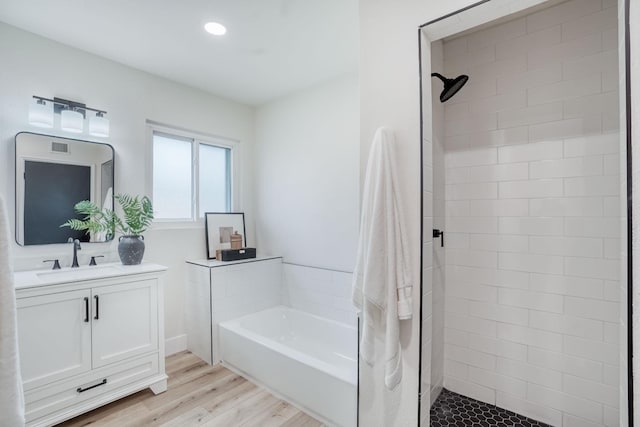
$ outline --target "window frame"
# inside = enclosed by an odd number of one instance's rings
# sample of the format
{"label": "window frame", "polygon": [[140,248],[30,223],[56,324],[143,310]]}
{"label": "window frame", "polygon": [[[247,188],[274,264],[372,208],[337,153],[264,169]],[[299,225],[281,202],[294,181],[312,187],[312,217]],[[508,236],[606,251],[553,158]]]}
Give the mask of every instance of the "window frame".
{"label": "window frame", "polygon": [[169,126],[147,121],[146,132],[147,150],[147,168],[146,191],[153,203],[153,192],[154,188],[153,178],[154,164],[153,157],[154,143],[153,138],[155,133],[163,134],[169,137],[174,136],[181,139],[191,140],[191,186],[192,190],[191,205],[191,218],[170,219],[168,218],[154,219],[153,228],[167,229],[174,228],[200,228],[204,226],[204,217],[199,217],[200,205],[200,175],[199,148],[201,144],[228,149],[230,150],[230,174],[229,172],[231,199],[230,213],[240,210],[240,197],[239,172],[240,168],[239,141],[228,138],[192,131],[177,127]]}

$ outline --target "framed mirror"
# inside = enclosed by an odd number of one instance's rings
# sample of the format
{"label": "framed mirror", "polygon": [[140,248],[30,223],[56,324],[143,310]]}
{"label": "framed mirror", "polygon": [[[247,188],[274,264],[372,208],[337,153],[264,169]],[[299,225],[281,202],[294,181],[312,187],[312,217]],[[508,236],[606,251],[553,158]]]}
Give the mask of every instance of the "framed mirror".
{"label": "framed mirror", "polygon": [[75,204],[82,200],[91,200],[101,208],[113,209],[114,181],[114,149],[109,144],[78,140],[20,131],[15,138],[16,228],[16,242],[21,245],[38,245],[60,243],[66,243],[69,237],[85,242],[103,242],[113,237],[102,233],[88,234],[84,231],[76,231],[60,225],[72,218],[81,218],[74,210]]}

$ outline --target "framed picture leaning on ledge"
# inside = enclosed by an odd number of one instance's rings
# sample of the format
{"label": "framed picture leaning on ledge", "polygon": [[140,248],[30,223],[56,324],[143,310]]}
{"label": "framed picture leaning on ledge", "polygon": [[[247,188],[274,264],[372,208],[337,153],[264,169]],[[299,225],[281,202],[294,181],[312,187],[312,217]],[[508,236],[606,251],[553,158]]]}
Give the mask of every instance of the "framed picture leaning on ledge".
{"label": "framed picture leaning on ledge", "polygon": [[216,250],[221,249],[231,249],[231,236],[235,233],[242,234],[242,247],[246,247],[246,234],[244,216],[244,212],[232,213],[205,212],[205,229],[206,237],[207,259],[216,259]]}

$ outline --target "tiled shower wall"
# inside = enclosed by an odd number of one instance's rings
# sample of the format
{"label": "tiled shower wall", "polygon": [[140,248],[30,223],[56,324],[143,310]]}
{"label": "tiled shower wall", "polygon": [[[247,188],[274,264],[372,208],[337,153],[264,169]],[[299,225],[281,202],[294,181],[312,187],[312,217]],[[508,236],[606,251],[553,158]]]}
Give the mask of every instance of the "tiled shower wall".
{"label": "tiled shower wall", "polygon": [[462,394],[503,407],[556,426],[618,426],[618,342],[620,247],[620,182],[618,118],[617,2],[604,0],[574,0],[444,42],[444,71],[450,78],[465,73],[471,81],[445,105],[446,228],[445,387]]}

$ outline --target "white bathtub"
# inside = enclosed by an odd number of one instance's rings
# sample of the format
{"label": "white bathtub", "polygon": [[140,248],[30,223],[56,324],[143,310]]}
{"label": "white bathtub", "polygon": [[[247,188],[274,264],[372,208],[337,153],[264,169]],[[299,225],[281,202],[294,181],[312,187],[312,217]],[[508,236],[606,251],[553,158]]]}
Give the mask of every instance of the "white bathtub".
{"label": "white bathtub", "polygon": [[224,364],[265,386],[326,423],[344,427],[356,426],[357,400],[357,331],[354,327],[283,306],[279,306],[219,324],[221,358]]}

